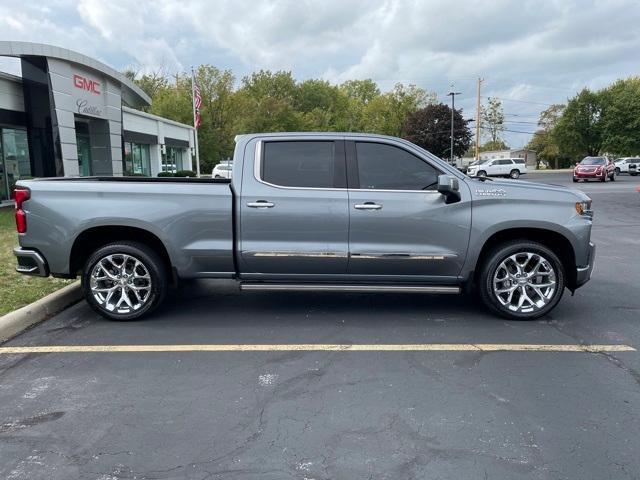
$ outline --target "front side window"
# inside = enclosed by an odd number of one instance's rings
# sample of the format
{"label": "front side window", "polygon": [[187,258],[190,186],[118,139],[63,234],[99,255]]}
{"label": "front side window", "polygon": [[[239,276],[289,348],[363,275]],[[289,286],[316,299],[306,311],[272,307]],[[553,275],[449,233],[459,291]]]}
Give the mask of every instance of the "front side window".
{"label": "front side window", "polygon": [[331,141],[288,141],[284,142],[265,142],[261,168],[261,177],[264,181],[278,186],[316,188],[330,188],[334,187],[335,167],[335,143]]}
{"label": "front side window", "polygon": [[357,168],[360,189],[395,190],[434,190],[437,186],[439,171],[425,161],[403,149],[392,145],[366,142],[356,142]]}

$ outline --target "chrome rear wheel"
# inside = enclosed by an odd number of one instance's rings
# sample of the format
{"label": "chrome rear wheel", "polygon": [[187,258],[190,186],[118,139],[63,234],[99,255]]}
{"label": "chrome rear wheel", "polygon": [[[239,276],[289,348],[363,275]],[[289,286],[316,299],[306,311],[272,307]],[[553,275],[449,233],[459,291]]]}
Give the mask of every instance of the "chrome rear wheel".
{"label": "chrome rear wheel", "polygon": [[101,315],[112,320],[124,321],[137,319],[151,312],[161,304],[167,292],[169,278],[167,264],[150,246],[138,242],[122,241],[106,245],[96,250],[85,263],[82,275],[82,286],[85,297],[90,306]]}
{"label": "chrome rear wheel", "polygon": [[99,305],[109,312],[120,314],[130,314],[142,308],[150,298],[152,290],[152,282],[148,267],[140,260],[133,256],[125,254],[111,254],[100,259],[95,265],[91,273],[90,288],[94,298]]}

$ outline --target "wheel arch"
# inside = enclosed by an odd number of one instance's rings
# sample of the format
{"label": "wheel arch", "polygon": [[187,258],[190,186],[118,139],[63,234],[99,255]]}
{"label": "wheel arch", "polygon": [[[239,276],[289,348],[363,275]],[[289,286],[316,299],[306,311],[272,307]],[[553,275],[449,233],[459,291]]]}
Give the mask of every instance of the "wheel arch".
{"label": "wheel arch", "polygon": [[533,241],[542,244],[551,250],[557,255],[561,262],[565,271],[566,281],[566,285],[572,292],[576,287],[576,259],[575,250],[569,238],[561,233],[550,229],[535,227],[516,227],[498,230],[486,238],[475,260],[475,264],[473,277],[476,282],[482,265],[486,260],[490,251],[499,245],[510,241],[519,240]]}
{"label": "wheel arch", "polygon": [[173,272],[171,257],[166,247],[160,238],[156,235],[148,230],[138,227],[115,225],[104,225],[102,226],[94,226],[83,231],[75,237],[69,256],[69,271],[71,275],[75,275],[80,271],[91,254],[99,248],[108,244],[121,241],[135,242],[143,244],[153,249],[156,254],[161,258],[168,272]]}

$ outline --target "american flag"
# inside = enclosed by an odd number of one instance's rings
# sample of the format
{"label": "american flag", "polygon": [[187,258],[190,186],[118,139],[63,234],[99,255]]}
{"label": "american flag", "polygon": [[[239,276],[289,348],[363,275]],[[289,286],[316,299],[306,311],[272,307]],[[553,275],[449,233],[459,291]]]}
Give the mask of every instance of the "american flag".
{"label": "american flag", "polygon": [[193,96],[194,118],[194,125],[196,129],[199,128],[202,122],[201,115],[201,110],[202,100],[201,93],[197,82],[194,74],[193,79]]}

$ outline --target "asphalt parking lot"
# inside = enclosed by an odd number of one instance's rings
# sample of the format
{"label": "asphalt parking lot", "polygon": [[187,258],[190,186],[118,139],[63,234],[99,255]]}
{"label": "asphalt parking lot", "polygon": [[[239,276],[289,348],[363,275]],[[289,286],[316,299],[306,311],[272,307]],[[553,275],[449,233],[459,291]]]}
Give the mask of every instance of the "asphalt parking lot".
{"label": "asphalt parking lot", "polygon": [[[204,281],[185,284],[149,320],[113,324],[96,315],[83,301],[3,346],[86,346],[156,345],[155,351],[135,352],[116,351],[0,354],[0,478],[13,479],[373,479],[485,479],[620,479],[640,477],[640,352],[528,351],[486,351],[472,348],[479,344],[579,345],[584,344],[627,345],[640,350],[640,208],[639,177],[620,176],[616,182],[577,185],[593,198],[595,213],[593,239],[599,250],[593,279],[572,297],[568,292],[553,313],[536,322],[505,321],[491,316],[471,297],[406,294],[240,293],[230,285]],[[256,351],[163,351],[161,345],[235,345],[343,344],[371,345],[367,350]],[[379,344],[468,344],[468,351],[376,351]],[[573,186],[569,173],[527,174],[527,179]]]}

